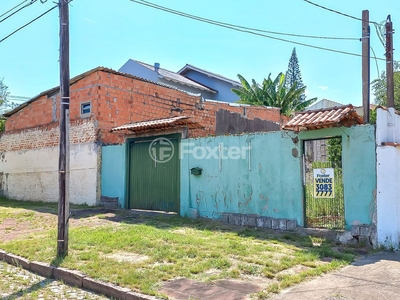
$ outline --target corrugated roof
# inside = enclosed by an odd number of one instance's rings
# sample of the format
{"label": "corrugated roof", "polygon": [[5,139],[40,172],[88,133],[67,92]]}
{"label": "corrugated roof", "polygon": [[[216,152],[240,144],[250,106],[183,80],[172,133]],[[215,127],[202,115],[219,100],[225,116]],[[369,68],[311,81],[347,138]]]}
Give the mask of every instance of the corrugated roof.
{"label": "corrugated roof", "polygon": [[183,68],[178,71],[178,74],[183,74],[190,70],[193,70],[204,74],[210,77],[213,77],[219,79],[223,81],[228,82],[235,86],[241,87],[241,83],[237,81],[233,80],[223,76],[197,67],[190,64],[186,64]]}
{"label": "corrugated roof", "polygon": [[201,128],[201,125],[193,121],[186,116],[176,116],[178,117],[173,117],[161,119],[132,123],[117,127],[111,129],[111,132],[119,131],[123,130],[127,130],[135,132],[140,132],[152,130],[162,130],[171,128],[175,127],[179,127],[186,126],[192,129]]}
{"label": "corrugated roof", "polygon": [[[196,88],[202,90],[213,93],[217,93],[217,91],[213,89],[194,81],[177,73],[161,68],[158,69],[158,74],[165,78],[164,79],[178,83]],[[152,65],[142,62],[135,60],[137,63],[153,71],[155,71],[155,69],[154,65]]]}
{"label": "corrugated roof", "polygon": [[338,106],[343,106],[343,104],[338,102],[327,99],[323,99],[319,101],[314,103],[305,109],[306,110],[313,110],[330,108]]}
{"label": "corrugated roof", "polygon": [[349,127],[358,124],[362,124],[363,122],[362,118],[358,115],[352,105],[345,106],[339,106],[331,108],[315,110],[305,111],[297,113],[287,124],[283,126],[283,129],[297,131],[327,128],[342,126],[346,126]]}

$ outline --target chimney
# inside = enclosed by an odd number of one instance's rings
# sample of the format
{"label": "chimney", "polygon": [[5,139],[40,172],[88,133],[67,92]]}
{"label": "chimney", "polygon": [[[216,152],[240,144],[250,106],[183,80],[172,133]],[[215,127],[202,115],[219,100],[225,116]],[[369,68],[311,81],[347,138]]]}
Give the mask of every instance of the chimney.
{"label": "chimney", "polygon": [[157,73],[158,73],[160,67],[160,63],[156,63],[158,62],[154,63],[154,68]]}

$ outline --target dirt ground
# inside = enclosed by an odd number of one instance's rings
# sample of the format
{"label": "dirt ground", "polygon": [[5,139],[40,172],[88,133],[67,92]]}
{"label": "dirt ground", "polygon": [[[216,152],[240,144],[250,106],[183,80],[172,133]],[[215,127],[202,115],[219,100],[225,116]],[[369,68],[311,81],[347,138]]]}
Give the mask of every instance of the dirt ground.
{"label": "dirt ground", "polygon": [[[50,212],[36,211],[34,219],[28,216],[21,216],[18,214],[12,215],[0,221],[0,241],[5,242],[45,231],[51,228],[57,228],[58,219],[56,214]],[[110,223],[119,224],[115,222],[123,219],[123,216],[118,215],[112,211],[104,209],[88,209],[86,210],[72,210],[70,215],[69,222],[69,227],[79,227],[86,226],[95,227],[110,224]]]}

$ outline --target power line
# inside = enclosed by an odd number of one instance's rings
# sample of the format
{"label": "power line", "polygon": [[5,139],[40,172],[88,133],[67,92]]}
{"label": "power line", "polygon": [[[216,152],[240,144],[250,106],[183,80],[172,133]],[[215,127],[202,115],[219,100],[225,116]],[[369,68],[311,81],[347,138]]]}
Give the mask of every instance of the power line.
{"label": "power line", "polygon": [[[230,29],[263,37],[281,41],[294,44],[316,49],[338,53],[354,56],[361,57],[363,55],[354,53],[338,50],[307,44],[293,41],[263,34],[252,31],[249,29],[244,29],[245,27],[238,26],[220,22],[188,14],[161,6],[152,3],[144,0],[130,0],[130,1],[146,6],[174,14],[206,23]],[[376,59],[384,61],[385,59],[378,58]]]}
{"label": "power line", "polygon": [[24,3],[28,1],[29,1],[31,0],[26,0],[22,2],[9,10],[4,13],[0,15],[0,17],[2,17],[8,13],[15,9]]}
{"label": "power line", "polygon": [[20,96],[10,95],[6,98],[8,99],[6,100],[15,101],[25,102],[31,99],[31,97]]}
{"label": "power line", "polygon": [[0,23],[4,21],[14,15],[20,11],[36,2],[38,0],[31,0],[31,2],[27,4],[20,8],[16,11],[11,14],[0,20]]}
{"label": "power line", "polygon": [[[357,20],[362,21],[364,21],[361,18],[355,17],[348,14],[337,11],[326,7],[315,3],[308,0],[302,0],[310,4],[329,11],[346,17]],[[369,23],[370,23],[381,26],[379,23],[373,21],[369,21]]]}
{"label": "power line", "polygon": [[371,47],[369,48],[372,50],[374,57],[377,70],[377,76],[380,76],[379,68],[377,60],[376,54],[373,48]]}
{"label": "power line", "polygon": [[221,25],[233,27],[241,29],[272,34],[290,36],[305,38],[323,39],[344,40],[359,40],[359,38],[345,37],[335,37],[325,36],[303,35],[299,34],[285,33],[273,31],[264,30],[228,23],[218,21],[197,16],[175,10],[165,7],[143,0],[136,1],[136,0],[131,1],[136,3],[152,7],[157,9],[164,10],[171,13],[178,14],[182,16],[198,20],[200,21],[209,22]]}
{"label": "power line", "polygon": [[56,5],[54,6],[42,14],[32,20],[19,28],[14,31],[2,39],[1,38],[0,43],[2,42],[17,32],[30,24],[39,19],[54,9],[58,7],[58,5]]}

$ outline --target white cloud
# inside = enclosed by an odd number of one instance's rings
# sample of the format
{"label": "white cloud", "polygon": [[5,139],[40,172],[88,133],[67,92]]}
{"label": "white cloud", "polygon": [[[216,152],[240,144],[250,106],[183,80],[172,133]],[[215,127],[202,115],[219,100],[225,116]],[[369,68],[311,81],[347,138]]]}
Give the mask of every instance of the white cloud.
{"label": "white cloud", "polygon": [[324,91],[330,88],[327,86],[318,86],[318,88]]}

